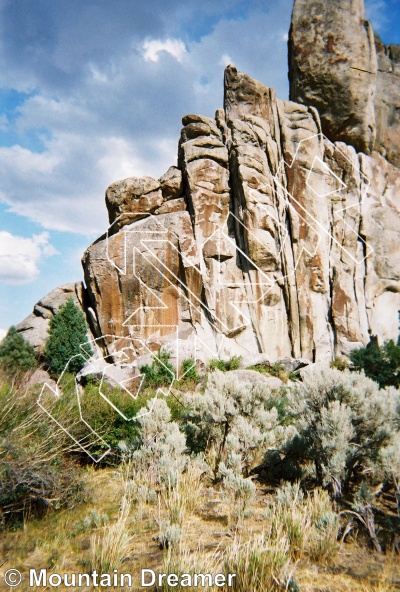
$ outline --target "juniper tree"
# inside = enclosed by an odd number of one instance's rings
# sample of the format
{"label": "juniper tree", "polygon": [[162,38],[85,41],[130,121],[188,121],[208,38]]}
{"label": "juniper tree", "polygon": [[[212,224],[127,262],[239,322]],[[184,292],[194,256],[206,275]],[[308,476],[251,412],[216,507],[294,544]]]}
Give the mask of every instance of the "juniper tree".
{"label": "juniper tree", "polygon": [[400,344],[399,339],[396,345],[393,340],[385,341],[383,345],[379,345],[377,338],[373,337],[366,347],[359,348],[350,352],[350,359],[357,370],[363,370],[366,376],[374,380],[383,388],[387,386],[391,386],[400,387]]}
{"label": "juniper tree", "polygon": [[62,373],[68,363],[68,371],[75,373],[79,372],[85,364],[85,359],[90,357],[93,353],[87,338],[87,326],[84,315],[81,310],[77,307],[71,297],[63,304],[59,308],[56,314],[50,319],[49,330],[49,337],[46,343],[44,354],[46,363],[51,374],[56,376]]}
{"label": "juniper tree", "polygon": [[26,371],[34,367],[36,363],[35,351],[31,344],[27,342],[19,332],[18,332],[13,325],[8,331],[6,336],[0,344],[0,364],[7,372],[14,372],[19,370]]}

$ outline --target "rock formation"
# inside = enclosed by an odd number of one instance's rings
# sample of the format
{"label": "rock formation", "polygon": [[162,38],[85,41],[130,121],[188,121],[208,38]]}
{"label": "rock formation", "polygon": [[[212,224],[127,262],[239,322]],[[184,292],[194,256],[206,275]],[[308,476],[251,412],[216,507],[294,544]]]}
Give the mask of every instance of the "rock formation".
{"label": "rock formation", "polygon": [[35,304],[32,314],[15,327],[32,346],[39,352],[43,349],[45,343],[48,337],[48,333],[49,321],[56,313],[59,307],[72,297],[77,306],[86,313],[86,308],[84,300],[85,290],[84,286],[82,282],[66,284],[56,288]]}
{"label": "rock formation", "polygon": [[320,114],[323,133],[332,141],[341,140],[354,146],[357,150],[368,154],[375,149],[396,166],[400,166],[400,46],[385,46],[373,31],[369,22],[365,20],[363,0],[336,0],[332,2],[317,0],[295,0],[289,42],[290,99],[317,108]]}
{"label": "rock formation", "polygon": [[117,358],[122,351],[131,362],[167,343],[178,358],[241,355],[252,361],[263,355],[273,361],[283,358],[305,358],[311,361],[328,361],[368,342],[371,335],[397,339],[400,302],[400,228],[399,47],[384,47],[364,20],[363,1],[295,0],[289,44],[291,102],[277,99],[274,90],[229,66],[225,72],[223,109],[218,109],[214,119],[192,114],[183,116],[177,167],[172,167],[158,181],[149,177],[126,179],[112,184],[105,193],[111,228],[84,253],[85,308],[92,311],[89,323],[105,354]]}

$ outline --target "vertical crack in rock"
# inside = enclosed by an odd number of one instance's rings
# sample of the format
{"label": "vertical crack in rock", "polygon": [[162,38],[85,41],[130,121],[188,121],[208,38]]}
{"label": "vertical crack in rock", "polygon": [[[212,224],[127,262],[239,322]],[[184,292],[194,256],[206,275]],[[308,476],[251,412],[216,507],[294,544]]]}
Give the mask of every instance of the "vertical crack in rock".
{"label": "vertical crack in rock", "polygon": [[172,167],[158,180],[149,177],[123,179],[112,184],[105,193],[111,228],[88,248],[83,259],[86,290],[67,287],[51,293],[18,328],[39,350],[43,345],[49,318],[66,294],[73,294],[90,319],[94,336],[104,335],[106,353],[113,355],[129,344],[131,360],[178,340],[185,357],[195,354],[206,362],[209,357],[265,354],[271,361],[290,356],[325,362],[367,343],[372,333],[382,339],[397,338],[397,314],[400,304],[400,47],[384,45],[365,20],[363,0],[295,0],[289,39],[290,101],[278,100],[274,90],[229,65],[224,74],[224,105],[212,118],[194,114],[185,115],[178,147],[178,167]]}

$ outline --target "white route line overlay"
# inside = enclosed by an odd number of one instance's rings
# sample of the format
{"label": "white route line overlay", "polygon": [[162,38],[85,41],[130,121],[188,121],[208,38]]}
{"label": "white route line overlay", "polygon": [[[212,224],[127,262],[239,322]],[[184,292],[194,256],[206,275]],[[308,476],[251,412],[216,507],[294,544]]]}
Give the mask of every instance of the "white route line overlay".
{"label": "white route line overlay", "polygon": [[[245,230],[246,234],[263,247],[263,242],[245,226],[241,220],[231,212],[217,230],[202,243],[199,249],[202,253],[207,242],[217,236],[217,246],[224,239],[231,243],[238,253],[249,262],[263,280],[255,285],[267,287],[258,300],[231,301],[230,303],[244,319],[246,326],[252,322],[237,305],[259,303],[276,284],[295,274],[303,253],[311,257],[315,255],[321,243],[321,234],[327,236],[359,266],[374,252],[344,218],[344,213],[351,209],[360,207],[366,197],[370,184],[369,180],[340,149],[320,132],[300,141],[290,164],[282,158],[273,181],[275,185],[266,184],[256,189],[248,189],[250,196],[256,199],[257,205],[268,216],[273,219],[279,230],[280,236],[279,254],[281,254],[289,235],[287,228],[272,211],[257,199],[259,190],[271,189],[276,200],[281,200],[319,237],[314,250],[310,251],[303,245],[294,265],[293,271],[289,274],[273,280],[251,260],[251,259],[223,229],[228,227],[228,222],[230,217]],[[357,240],[364,243],[365,256],[359,261],[285,188],[279,180],[279,176],[284,167],[293,168],[302,146],[315,138],[327,142],[356,170],[363,184],[360,202],[352,205],[334,210],[333,214],[353,233],[357,235]],[[225,330],[229,329],[215,312],[211,310],[185,285],[185,291],[191,294],[191,301],[182,290],[183,283],[151,249],[149,245],[156,243],[166,243],[184,260],[187,268],[193,267],[201,276],[200,268],[179,251],[171,241],[166,238],[171,230],[165,227],[156,216],[146,212],[124,213],[106,231],[106,255],[109,262],[122,275],[128,275],[127,248],[127,234],[139,234],[152,235],[148,239],[140,239],[140,245],[147,251],[141,252],[136,246],[133,250],[132,274],[160,305],[139,307],[124,321],[123,326],[134,327],[153,327],[158,330],[165,328],[176,329],[176,357],[179,361],[179,352],[178,325],[145,325],[138,318],[149,310],[168,309],[167,305],[145,284],[136,272],[136,257],[141,256],[171,285],[177,286],[166,276],[166,272],[177,282],[180,294],[199,314],[208,313],[208,322],[221,339],[217,352],[218,356],[225,336],[210,318],[214,318]],[[48,383],[44,384],[37,402],[43,411],[97,464],[112,450],[105,441],[90,425],[82,415],[80,395],[80,386],[75,375],[75,388],[80,418],[90,431],[107,450],[96,457],[62,425],[42,403],[43,394],[48,388],[56,399],[60,399],[60,382],[72,360],[78,356],[84,357],[85,363],[90,363],[89,358],[82,353],[70,359],[57,382],[55,391]],[[346,189],[347,185],[334,173],[326,163],[316,156],[307,176],[306,185],[318,198],[327,198]],[[135,228],[131,229],[120,228],[123,235],[123,259],[122,266],[118,265],[110,255],[109,242],[111,230],[124,217],[129,217],[131,225],[135,217],[142,219],[152,218],[158,226],[157,230]],[[107,396],[103,391],[103,386],[108,368],[104,367],[99,387],[99,395],[126,421],[132,421],[151,412],[159,393],[168,396],[175,380],[181,379],[177,362],[177,371],[171,374],[171,382],[167,390],[158,387],[151,407],[139,416],[127,417]],[[338,188],[319,194],[311,184],[311,177],[317,165],[338,184]],[[144,376],[140,374],[129,379],[120,381],[119,385],[132,399],[136,399],[142,388]],[[135,341],[140,343],[167,370],[171,372],[147,345],[145,338],[135,337]],[[198,343],[210,351],[208,345],[196,335],[195,339],[193,360],[196,364]],[[141,380],[135,395],[123,383]],[[120,338],[129,341],[134,339],[125,336],[103,335],[93,341],[97,342],[109,336],[116,340]],[[119,362],[129,359],[124,350],[130,349],[126,347],[112,355],[119,355]],[[221,274],[217,274],[219,290],[230,284],[220,280]],[[244,281],[233,285],[245,287],[249,282]],[[194,306],[193,299],[201,306]],[[156,264],[149,260],[152,256],[155,260]]]}

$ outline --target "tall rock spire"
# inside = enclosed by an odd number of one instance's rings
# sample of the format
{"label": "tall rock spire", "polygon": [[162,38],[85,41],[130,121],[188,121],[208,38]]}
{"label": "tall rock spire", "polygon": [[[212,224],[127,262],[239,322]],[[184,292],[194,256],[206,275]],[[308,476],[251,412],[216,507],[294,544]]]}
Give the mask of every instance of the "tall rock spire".
{"label": "tall rock spire", "polygon": [[385,46],[374,32],[365,17],[363,0],[295,0],[289,39],[289,63],[290,97],[293,101],[317,108],[320,114],[323,131],[331,141],[342,141],[354,146],[357,151],[368,154],[374,149],[400,168],[400,46]]}
{"label": "tall rock spire", "polygon": [[363,0],[295,0],[289,38],[289,62],[290,100],[317,108],[320,114],[323,132],[333,141],[341,140],[354,146],[359,152],[370,153],[374,147],[376,138],[375,97],[376,93],[377,61],[373,30],[369,22],[365,20]]}

